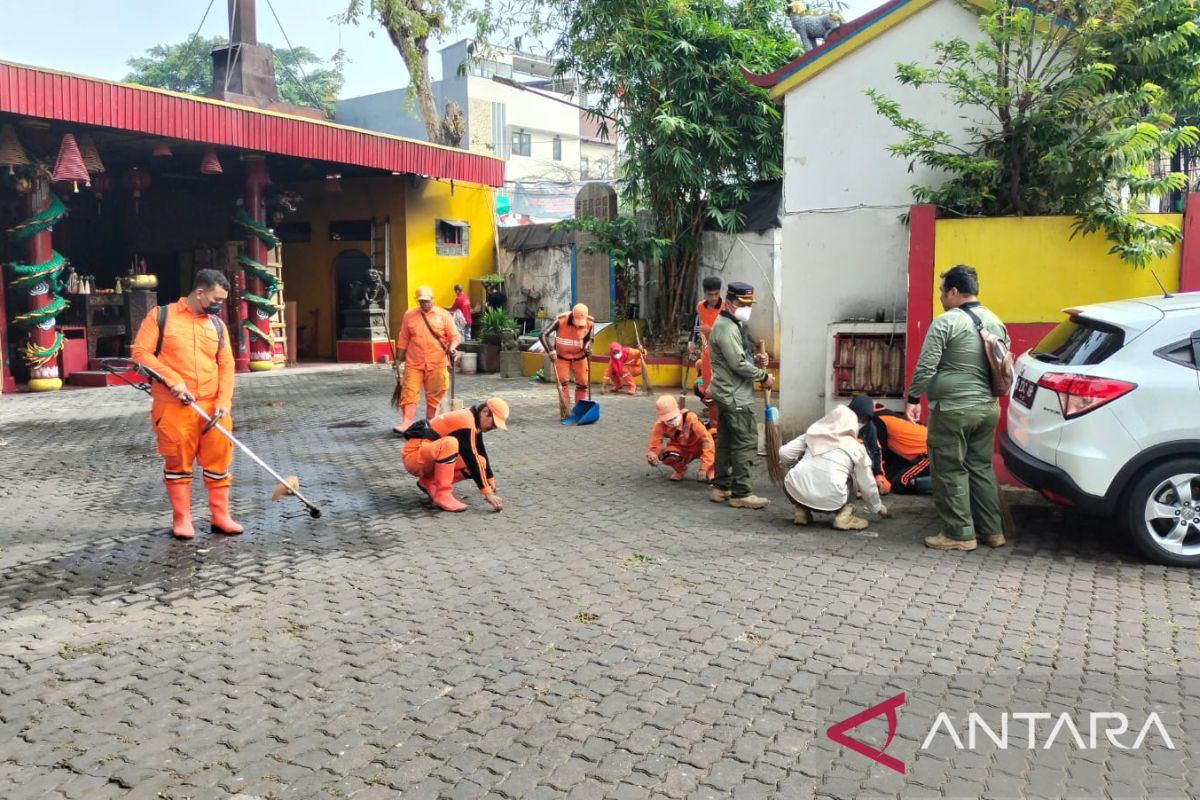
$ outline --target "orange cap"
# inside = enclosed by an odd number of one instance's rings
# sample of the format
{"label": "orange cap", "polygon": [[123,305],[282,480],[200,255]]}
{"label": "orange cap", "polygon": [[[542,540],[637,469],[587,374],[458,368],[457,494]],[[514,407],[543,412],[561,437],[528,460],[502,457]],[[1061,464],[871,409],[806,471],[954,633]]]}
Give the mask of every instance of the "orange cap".
{"label": "orange cap", "polygon": [[676,400],[674,396],[665,394],[659,397],[655,404],[657,415],[658,422],[665,422],[679,415],[680,411]]}
{"label": "orange cap", "polygon": [[484,403],[492,414],[496,427],[502,430],[507,430],[506,421],[509,415],[510,411],[508,403],[503,399],[499,397],[491,397]]}
{"label": "orange cap", "polygon": [[577,326],[582,326],[586,324],[589,311],[588,307],[582,303],[577,303],[572,309],[571,314],[573,323]]}
{"label": "orange cap", "polygon": [[415,292],[415,298],[418,302],[423,301],[433,301],[434,295],[432,288],[426,285],[418,286]]}

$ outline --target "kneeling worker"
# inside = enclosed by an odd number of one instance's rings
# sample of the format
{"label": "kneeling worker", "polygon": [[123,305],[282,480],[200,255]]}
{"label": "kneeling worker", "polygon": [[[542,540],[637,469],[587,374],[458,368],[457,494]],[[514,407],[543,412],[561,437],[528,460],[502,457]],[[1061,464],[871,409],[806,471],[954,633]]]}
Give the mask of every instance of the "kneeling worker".
{"label": "kneeling worker", "polygon": [[642,351],[636,348],[626,347],[617,342],[612,342],[610,346],[609,359],[609,364],[602,382],[602,393],[607,386],[611,386],[611,392],[616,393],[624,386],[628,395],[635,395],[637,391],[636,378],[642,374]]}
{"label": "kneeling worker", "polygon": [[785,464],[799,460],[787,473],[784,480],[784,491],[796,507],[794,518],[795,525],[808,525],[812,520],[812,513],[818,511],[835,513],[832,527],[841,530],[862,530],[869,526],[868,520],[854,515],[854,505],[848,489],[848,481],[852,477],[868,506],[882,518],[890,515],[882,502],[871,469],[870,461],[865,448],[857,439],[858,417],[847,406],[838,405],[807,429],[806,433],[782,446],[779,451],[780,460]]}
{"label": "kneeling worker", "polygon": [[503,500],[496,494],[494,475],[484,446],[483,433],[496,428],[506,431],[509,406],[503,398],[493,397],[474,406],[440,415],[428,421],[415,423],[404,433],[408,439],[401,452],[405,470],[418,477],[417,487],[430,497],[434,505],[442,511],[463,512],[467,507],[452,494],[453,483],[469,479],[473,480],[490,506],[497,512],[503,510]]}
{"label": "kneeling worker", "polygon": [[657,420],[652,428],[645,460],[652,465],[665,464],[673,469],[670,479],[674,481],[682,480],[691,461],[700,459],[696,472],[696,480],[711,481],[714,475],[715,446],[711,435],[695,413],[685,410],[681,411],[675,398],[670,395],[661,395],[656,402]]}
{"label": "kneeling worker", "polygon": [[931,493],[931,485],[926,426],[911,422],[903,413],[892,411],[865,395],[857,395],[851,399],[849,406],[858,416],[861,426],[859,435],[872,461],[872,467],[883,494],[894,491],[901,494]]}

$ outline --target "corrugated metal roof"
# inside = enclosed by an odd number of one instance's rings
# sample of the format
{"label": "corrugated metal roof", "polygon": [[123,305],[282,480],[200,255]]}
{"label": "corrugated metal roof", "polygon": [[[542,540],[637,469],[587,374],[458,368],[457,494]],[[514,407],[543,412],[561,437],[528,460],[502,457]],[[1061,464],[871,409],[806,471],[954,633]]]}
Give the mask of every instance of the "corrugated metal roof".
{"label": "corrugated metal roof", "polygon": [[121,83],[0,61],[0,111],[45,119],[64,121],[258,151],[496,186],[503,186],[503,160],[492,157],[362,129],[158,89]]}

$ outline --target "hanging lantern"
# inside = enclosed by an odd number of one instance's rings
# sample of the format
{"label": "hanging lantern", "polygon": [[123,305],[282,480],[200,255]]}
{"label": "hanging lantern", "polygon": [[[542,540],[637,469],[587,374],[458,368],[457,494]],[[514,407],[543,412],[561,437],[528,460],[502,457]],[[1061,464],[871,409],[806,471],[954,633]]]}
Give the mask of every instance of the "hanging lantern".
{"label": "hanging lantern", "polygon": [[90,177],[84,165],[80,151],[73,135],[67,132],[63,137],[51,176],[53,181],[72,181],[73,191],[78,192],[78,181],[90,183]]}
{"label": "hanging lantern", "polygon": [[7,166],[9,175],[13,174],[14,167],[28,165],[30,161],[19,140],[15,130],[11,124],[5,124],[0,129],[0,166]]}
{"label": "hanging lantern", "polygon": [[82,134],[78,140],[79,148],[84,166],[88,173],[93,176],[93,184],[96,176],[107,171],[101,159],[91,134]]}
{"label": "hanging lantern", "polygon": [[171,157],[173,154],[168,144],[164,141],[161,140],[155,143],[152,153],[152,156],[158,158]]}
{"label": "hanging lantern", "polygon": [[91,187],[97,200],[97,216],[102,215],[102,202],[105,193],[111,190],[112,186],[112,180],[107,172],[101,172],[94,175],[91,183]]}
{"label": "hanging lantern", "polygon": [[140,214],[140,205],[139,201],[142,192],[148,188],[150,184],[150,178],[146,171],[136,166],[129,169],[124,175],[122,180],[124,188],[132,193],[135,203],[135,214]]}
{"label": "hanging lantern", "polygon": [[342,192],[341,177],[340,173],[335,173],[326,175],[326,182],[325,187],[327,192],[332,193],[338,193]]}
{"label": "hanging lantern", "polygon": [[205,152],[199,170],[201,174],[210,175],[216,175],[224,173],[214,148],[210,146]]}

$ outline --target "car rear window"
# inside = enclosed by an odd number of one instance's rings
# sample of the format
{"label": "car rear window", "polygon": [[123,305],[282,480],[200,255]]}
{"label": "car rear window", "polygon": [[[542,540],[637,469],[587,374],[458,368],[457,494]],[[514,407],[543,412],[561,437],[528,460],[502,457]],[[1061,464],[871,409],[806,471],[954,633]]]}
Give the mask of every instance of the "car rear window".
{"label": "car rear window", "polygon": [[1121,349],[1124,343],[1124,334],[1122,330],[1114,326],[1081,317],[1073,316],[1050,331],[1033,349],[1032,355],[1041,361],[1064,365],[1096,365]]}

